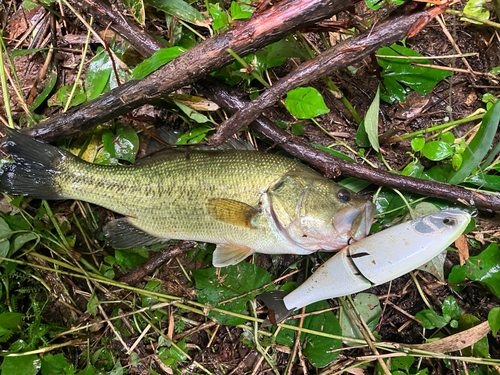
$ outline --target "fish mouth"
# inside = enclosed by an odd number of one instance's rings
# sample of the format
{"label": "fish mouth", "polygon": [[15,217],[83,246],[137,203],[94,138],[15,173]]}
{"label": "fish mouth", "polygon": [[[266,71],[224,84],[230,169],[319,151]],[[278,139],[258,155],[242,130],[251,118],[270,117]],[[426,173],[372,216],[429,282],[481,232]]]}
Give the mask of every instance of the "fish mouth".
{"label": "fish mouth", "polygon": [[358,241],[367,236],[370,231],[374,216],[374,206],[371,202],[367,202],[359,208],[348,207],[338,212],[333,219],[333,227],[337,233],[337,237],[343,239],[346,245],[354,241]]}

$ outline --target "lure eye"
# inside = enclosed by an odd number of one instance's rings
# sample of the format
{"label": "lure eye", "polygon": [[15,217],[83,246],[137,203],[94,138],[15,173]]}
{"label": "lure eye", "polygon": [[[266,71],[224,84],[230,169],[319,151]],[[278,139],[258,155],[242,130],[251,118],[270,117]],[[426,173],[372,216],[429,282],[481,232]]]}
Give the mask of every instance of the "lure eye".
{"label": "lure eye", "polygon": [[447,225],[452,226],[456,224],[456,220],[448,218],[444,218],[442,222],[443,222],[443,224]]}
{"label": "lure eye", "polygon": [[341,191],[340,189],[337,195],[339,199],[340,200],[344,202],[349,202],[351,199],[351,194],[346,190],[342,189]]}

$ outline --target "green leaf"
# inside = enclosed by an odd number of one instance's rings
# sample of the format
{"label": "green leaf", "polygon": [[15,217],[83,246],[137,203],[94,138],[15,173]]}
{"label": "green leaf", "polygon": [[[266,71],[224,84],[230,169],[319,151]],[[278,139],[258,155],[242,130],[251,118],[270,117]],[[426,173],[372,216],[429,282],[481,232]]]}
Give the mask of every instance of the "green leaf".
{"label": "green leaf", "polygon": [[[468,0],[463,10],[464,16],[471,16],[481,18],[488,20],[490,14],[488,9],[488,5],[486,4],[484,0]],[[478,24],[482,24],[482,22],[477,21],[462,17],[461,19],[471,23]]]}
{"label": "green leaf", "polygon": [[491,309],[488,315],[488,320],[490,328],[491,328],[493,337],[496,337],[499,329],[500,329],[500,307],[496,307],[492,309]]}
{"label": "green leaf", "polygon": [[40,237],[36,234],[32,232],[31,232],[29,233],[23,233],[16,235],[13,241],[11,241],[10,254],[11,256],[16,252],[26,243]]}
{"label": "green leaf", "polygon": [[422,150],[425,144],[425,138],[422,136],[417,136],[411,140],[411,146],[414,151],[417,152]]}
{"label": "green leaf", "polygon": [[443,317],[438,315],[435,311],[426,309],[416,313],[415,317],[422,322],[422,326],[427,329],[441,328],[447,325],[449,320]]}
{"label": "green leaf", "polygon": [[354,162],[355,160],[347,155],[329,148],[312,143],[310,144],[316,148],[329,153],[336,156],[340,157],[347,160],[352,161]]}
{"label": "green leaf", "polygon": [[442,309],[443,316],[446,320],[450,321],[452,319],[459,319],[462,313],[462,310],[458,305],[455,299],[451,296],[447,296],[443,302]]}
{"label": "green leaf", "polygon": [[56,70],[52,69],[52,66],[49,66],[49,78],[45,84],[45,85],[42,91],[36,98],[30,106],[30,110],[33,111],[39,107],[47,98],[52,91],[55,86],[56,82],[57,84],[58,75]]}
{"label": "green leaf", "polygon": [[[487,335],[476,342],[473,346],[472,352],[470,347],[462,349],[462,356],[473,356],[478,357],[487,358],[489,353],[489,348]],[[454,333],[461,332],[469,329],[482,323],[478,318],[473,315],[469,314],[465,314],[460,317],[458,324],[458,329],[451,331]]]}
{"label": "green leaf", "polygon": [[[415,66],[412,65],[412,60],[408,59],[378,58],[378,63],[383,69],[382,76],[385,89],[381,91],[381,99],[391,104],[395,100],[402,102],[409,91],[408,87],[424,95],[428,94],[435,86],[438,82],[447,77],[452,73],[446,71]],[[380,48],[377,52],[378,55],[411,56],[423,56],[412,49],[396,44],[391,45],[393,46]],[[433,64],[428,60],[417,60],[422,64]]]}
{"label": "green leaf", "polygon": [[133,16],[140,24],[144,24],[145,22],[145,8],[143,0],[121,0],[130,10]]}
{"label": "green leaf", "polygon": [[92,291],[91,295],[87,304],[87,311],[89,311],[95,317],[97,313],[97,308],[100,302],[99,301],[95,293],[95,291]]}
{"label": "green leaf", "polygon": [[176,57],[183,53],[186,49],[177,46],[161,49],[155,52],[152,56],[145,60],[135,68],[132,74],[132,79],[141,79],[145,77],[155,71],[159,68],[172,60]]}
{"label": "green leaf", "polygon": [[454,153],[450,145],[442,141],[430,141],[432,142],[427,142],[424,146],[422,150],[422,154],[427,158],[431,160],[436,161],[442,160],[449,157]]}
{"label": "green leaf", "polygon": [[110,130],[107,130],[103,132],[102,137],[102,142],[105,149],[110,155],[112,158],[116,158],[115,152],[114,141],[115,136],[114,135]]}
{"label": "green leaf", "polygon": [[[233,19],[248,19],[253,13],[253,8],[248,5],[251,1],[239,0],[238,2],[234,1],[232,1],[230,9],[231,11],[231,15]],[[247,4],[244,3],[246,2]]]}
{"label": "green leaf", "polygon": [[304,131],[304,123],[302,122],[295,122],[297,123],[293,123],[291,127],[291,132],[295,135],[301,135]]}
{"label": "green leaf", "polygon": [[320,93],[312,87],[299,87],[299,88],[289,91],[285,100],[286,107],[292,115],[300,119],[310,119],[329,112]]}
{"label": "green leaf", "polygon": [[453,170],[455,170],[456,171],[460,169],[463,162],[463,158],[461,154],[454,154],[452,158],[452,164]]}
{"label": "green leaf", "polygon": [[51,50],[49,49],[51,48],[34,48],[30,49],[27,49],[15,50],[11,52],[11,56],[13,57],[22,56],[38,52]]}
{"label": "green leaf", "polygon": [[[218,302],[231,298],[236,297],[244,293],[260,287],[272,280],[266,269],[243,262],[236,265],[221,268],[218,270],[213,267],[201,270],[193,270],[192,273],[195,280],[197,290],[196,293],[199,302],[212,304],[221,309],[247,315],[246,302],[252,300],[257,293],[248,294],[243,297],[222,305],[218,305]],[[232,325],[244,324],[245,319],[231,316],[213,311],[209,311],[209,318],[215,319],[219,324]]]}
{"label": "green leaf", "polygon": [[21,321],[24,316],[22,313],[9,312],[5,312],[0,314],[0,327],[7,329],[11,329],[16,327]]}
{"label": "green leaf", "polygon": [[450,184],[457,184],[465,180],[466,177],[478,166],[489,150],[493,141],[495,135],[497,131],[500,118],[500,101],[497,101],[486,113],[483,118],[481,125],[476,134],[463,153],[463,163],[461,167],[458,171],[452,171],[447,179]]}
{"label": "green leaf", "polygon": [[123,267],[128,268],[132,268],[143,263],[147,260],[148,256],[147,252],[138,252],[131,250],[120,250],[116,249],[115,252],[115,256],[117,264]]}
{"label": "green leaf", "polygon": [[455,138],[453,134],[454,133],[449,132],[445,132],[440,135],[441,140],[451,145],[452,144],[454,144]]}
{"label": "green leaf", "polygon": [[210,119],[204,115],[184,104],[178,101],[174,100],[174,103],[189,117],[198,123],[205,123],[210,122]]}
{"label": "green leaf", "polygon": [[406,371],[408,371],[413,363],[414,361],[414,357],[410,356],[405,356],[403,357],[398,357],[391,359],[390,364],[391,362],[391,371],[402,369]]}
{"label": "green leaf", "polygon": [[121,160],[125,160],[133,163],[139,148],[139,139],[134,129],[129,126],[121,124],[118,124],[116,128],[116,133],[117,137],[113,141],[115,153],[115,157]]}
{"label": "green leaf", "polygon": [[36,375],[40,369],[41,365],[41,361],[37,355],[32,354],[32,355],[21,356],[17,357],[4,357],[3,362],[0,368],[2,369],[2,374],[15,375]]}
{"label": "green leaf", "polygon": [[[461,283],[469,279],[480,283],[498,297],[500,297],[500,269],[498,265],[500,264],[500,251],[496,243],[491,243],[486,249],[477,256],[470,257],[463,266],[457,265],[453,267],[448,279],[448,283]],[[454,287],[455,289],[459,290],[462,288]]]}
{"label": "green leaf", "polygon": [[186,2],[182,0],[146,0],[145,2],[150,5],[163,11],[173,16],[181,19],[188,22],[201,26],[207,26],[206,20],[202,14],[192,6]]}
{"label": "green leaf", "polygon": [[[369,293],[358,293],[353,300],[356,308],[370,329],[370,330],[374,330],[382,314],[382,310],[379,299],[376,295]],[[342,328],[342,336],[352,338],[363,339],[363,336],[348,314],[344,311],[341,324]],[[347,345],[359,345],[357,344],[353,344],[347,340]]]}
{"label": "green leaf", "polygon": [[228,23],[228,19],[227,15],[226,10],[221,7],[219,3],[214,3],[216,4],[209,4],[209,12],[213,19],[213,24],[212,26],[213,30],[217,30],[227,25]]}
{"label": "green leaf", "polygon": [[482,188],[492,189],[493,190],[500,191],[500,176],[498,175],[487,175],[479,173],[479,174],[474,175],[469,177],[465,180],[465,182],[473,184]]}
{"label": "green leaf", "polygon": [[356,143],[359,147],[370,147],[370,141],[368,137],[368,135],[365,129],[365,120],[363,119],[358,126],[355,139]]}
{"label": "green leaf", "polygon": [[[340,340],[328,338],[311,334],[307,334],[305,338],[306,345],[303,351],[303,353],[314,367],[319,368],[325,367],[336,359],[339,354],[339,351],[331,352],[340,348],[342,344]],[[342,331],[338,321],[333,312],[329,311],[324,313],[309,316],[304,319],[303,327],[312,330],[335,335],[341,335]],[[327,301],[320,301],[310,305],[306,308],[306,312],[323,310],[329,308]]]}
{"label": "green leaf", "polygon": [[13,233],[13,232],[7,223],[3,218],[0,218],[0,240],[8,239]]}
{"label": "green leaf", "polygon": [[208,126],[203,125],[199,127],[191,130],[191,131],[184,134],[179,137],[175,143],[177,145],[181,145],[201,142],[204,139],[208,132],[214,129]]}
{"label": "green leaf", "polygon": [[73,365],[68,363],[62,353],[55,355],[55,356],[49,353],[44,355],[41,364],[41,371],[42,375],[73,375],[74,373]]}
{"label": "green leaf", "polygon": [[[74,85],[67,85],[62,87],[49,99],[48,104],[50,106],[60,106],[64,107],[66,105]],[[71,99],[70,107],[72,107],[83,103],[87,101],[87,94],[83,91],[82,87],[78,85],[75,90]]]}
{"label": "green leaf", "polygon": [[379,110],[380,102],[380,85],[379,85],[375,96],[366,114],[364,123],[364,127],[371,145],[373,149],[377,152],[379,152],[378,129]]}
{"label": "green leaf", "polygon": [[97,97],[103,93],[110,78],[112,71],[112,62],[107,53],[102,53],[93,59],[89,65],[85,78],[87,95],[88,99],[91,100]]}

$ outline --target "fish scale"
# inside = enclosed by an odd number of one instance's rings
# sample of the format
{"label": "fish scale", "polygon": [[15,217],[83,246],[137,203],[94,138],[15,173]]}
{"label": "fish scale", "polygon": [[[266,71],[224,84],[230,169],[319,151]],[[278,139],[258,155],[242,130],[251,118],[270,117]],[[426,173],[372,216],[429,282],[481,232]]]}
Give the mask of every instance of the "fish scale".
{"label": "fish scale", "polygon": [[321,248],[328,250],[344,246],[351,237],[358,239],[367,235],[373,216],[373,205],[299,162],[283,156],[246,150],[206,151],[170,151],[159,153],[134,165],[103,166],[86,162],[61,149],[39,142],[9,129],[4,145],[15,161],[3,165],[0,176],[0,189],[5,192],[47,199],[77,199],[97,204],[127,217],[110,222],[104,229],[110,244],[116,248],[144,245],[169,239],[194,240],[218,244],[214,257],[214,265],[234,264],[254,252],[273,254],[287,253],[306,254]]}

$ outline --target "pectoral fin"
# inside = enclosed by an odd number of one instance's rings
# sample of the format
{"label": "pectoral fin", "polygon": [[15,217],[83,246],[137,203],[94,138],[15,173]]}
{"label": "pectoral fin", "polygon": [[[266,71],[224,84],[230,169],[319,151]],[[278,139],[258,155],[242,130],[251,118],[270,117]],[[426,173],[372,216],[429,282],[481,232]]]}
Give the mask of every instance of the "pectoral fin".
{"label": "pectoral fin", "polygon": [[146,246],[161,242],[167,241],[167,239],[156,237],[144,231],[133,224],[130,218],[121,218],[109,222],[103,229],[107,241],[110,246],[116,249],[125,249],[137,246]]}
{"label": "pectoral fin", "polygon": [[227,244],[218,244],[213,254],[213,265],[216,267],[223,267],[231,265],[235,265],[246,258],[254,252],[251,248],[243,245]]}
{"label": "pectoral fin", "polygon": [[245,203],[229,199],[220,199],[211,199],[205,204],[210,214],[215,219],[230,224],[243,227],[252,228],[256,228],[252,223],[252,219],[259,214],[259,211],[253,207]]}

